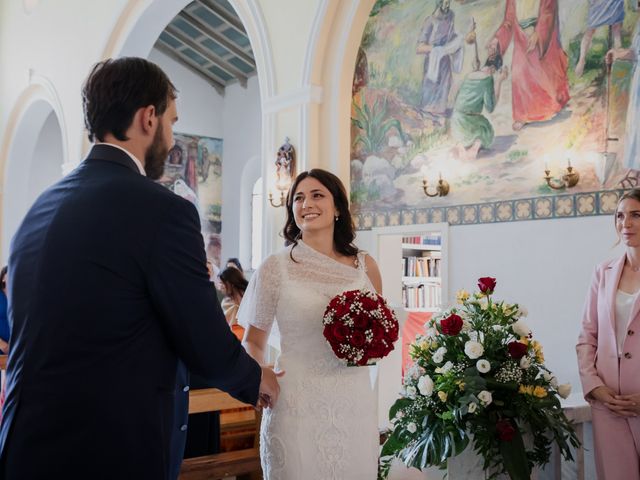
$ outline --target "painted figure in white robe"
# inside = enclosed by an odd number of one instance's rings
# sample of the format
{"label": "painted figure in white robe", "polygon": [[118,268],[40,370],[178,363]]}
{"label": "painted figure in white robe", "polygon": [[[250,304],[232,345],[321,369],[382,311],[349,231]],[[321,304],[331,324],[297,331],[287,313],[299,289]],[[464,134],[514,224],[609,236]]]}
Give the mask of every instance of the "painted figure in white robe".
{"label": "painted figure in white robe", "polygon": [[456,34],[454,30],[454,13],[450,8],[450,0],[437,0],[435,12],[426,19],[421,32],[416,51],[418,55],[424,55],[424,60],[421,107],[423,111],[438,116],[444,115],[448,105],[448,98],[452,83],[453,73],[461,72],[463,56],[463,38]]}

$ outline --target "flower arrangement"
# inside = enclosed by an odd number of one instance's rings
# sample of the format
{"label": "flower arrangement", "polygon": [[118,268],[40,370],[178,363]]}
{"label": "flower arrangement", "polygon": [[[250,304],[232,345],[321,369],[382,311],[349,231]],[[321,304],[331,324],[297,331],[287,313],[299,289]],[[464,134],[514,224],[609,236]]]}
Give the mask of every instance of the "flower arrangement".
{"label": "flower arrangement", "polygon": [[410,347],[410,355],[415,362],[405,374],[401,395],[391,408],[389,414],[393,427],[382,448],[379,479],[386,479],[393,458],[398,457],[408,466],[421,469],[428,466],[446,468],[448,459],[460,453],[472,443],[474,449],[484,460],[484,469],[491,479],[504,472],[513,480],[529,480],[533,466],[547,464],[551,453],[551,446],[555,441],[565,459],[572,459],[570,446],[580,446],[573,427],[562,411],[559,396],[565,398],[570,394],[570,384],[559,385],[555,376],[545,367],[542,346],[532,338],[531,331],[523,319],[527,314],[523,307],[491,299],[497,281],[489,276],[478,280],[479,293],[472,295],[462,290],[457,296],[459,305],[426,322],[424,335],[419,335]]}
{"label": "flower arrangement", "polygon": [[342,293],[333,298],[327,307],[323,316],[324,329],[323,334],[337,357],[351,366],[362,366],[374,364],[393,350],[394,342],[398,340],[399,325],[394,313],[388,306],[384,298],[376,293],[371,291],[351,290]]}

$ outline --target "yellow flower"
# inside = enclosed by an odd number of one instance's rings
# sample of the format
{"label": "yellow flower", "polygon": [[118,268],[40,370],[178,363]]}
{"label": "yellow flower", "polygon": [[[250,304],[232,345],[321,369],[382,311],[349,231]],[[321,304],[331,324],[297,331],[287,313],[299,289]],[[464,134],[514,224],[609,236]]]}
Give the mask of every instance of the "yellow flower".
{"label": "yellow flower", "polygon": [[546,389],[544,387],[540,386],[536,386],[533,391],[533,395],[538,398],[542,398],[546,397],[548,393]]}
{"label": "yellow flower", "polygon": [[462,289],[456,293],[456,297],[457,303],[462,304],[469,299],[470,295],[466,290]]}
{"label": "yellow flower", "polygon": [[464,381],[460,381],[458,385],[459,389],[462,391],[464,391],[465,387],[465,383]]}
{"label": "yellow flower", "polygon": [[522,383],[519,387],[519,393],[523,394],[532,395],[533,395],[534,387],[530,385],[522,385]]}
{"label": "yellow flower", "polygon": [[442,402],[446,402],[448,396],[446,392],[442,391],[438,391],[438,396],[441,401]]}
{"label": "yellow flower", "polygon": [[537,341],[531,341],[531,345],[535,354],[536,360],[539,363],[544,363],[544,357],[542,345]]}

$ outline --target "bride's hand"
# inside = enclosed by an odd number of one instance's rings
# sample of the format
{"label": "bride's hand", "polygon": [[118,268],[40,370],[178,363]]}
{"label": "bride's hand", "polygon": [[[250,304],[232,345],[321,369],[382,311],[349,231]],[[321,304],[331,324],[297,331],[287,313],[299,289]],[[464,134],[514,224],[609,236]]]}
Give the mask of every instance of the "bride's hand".
{"label": "bride's hand", "polygon": [[262,378],[259,389],[259,396],[258,407],[271,408],[276,404],[279,395],[280,389],[277,378],[281,377],[286,373],[283,371],[275,372],[271,367],[262,367]]}

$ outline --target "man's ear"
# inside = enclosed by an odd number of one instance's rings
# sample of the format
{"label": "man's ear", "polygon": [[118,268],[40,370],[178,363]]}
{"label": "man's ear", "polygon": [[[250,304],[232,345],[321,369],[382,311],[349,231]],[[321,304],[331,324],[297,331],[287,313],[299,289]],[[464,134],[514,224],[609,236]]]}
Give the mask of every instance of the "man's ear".
{"label": "man's ear", "polygon": [[149,106],[141,108],[141,113],[140,117],[141,127],[144,132],[148,134],[154,133],[156,124],[159,118],[156,115],[155,106],[149,104]]}

